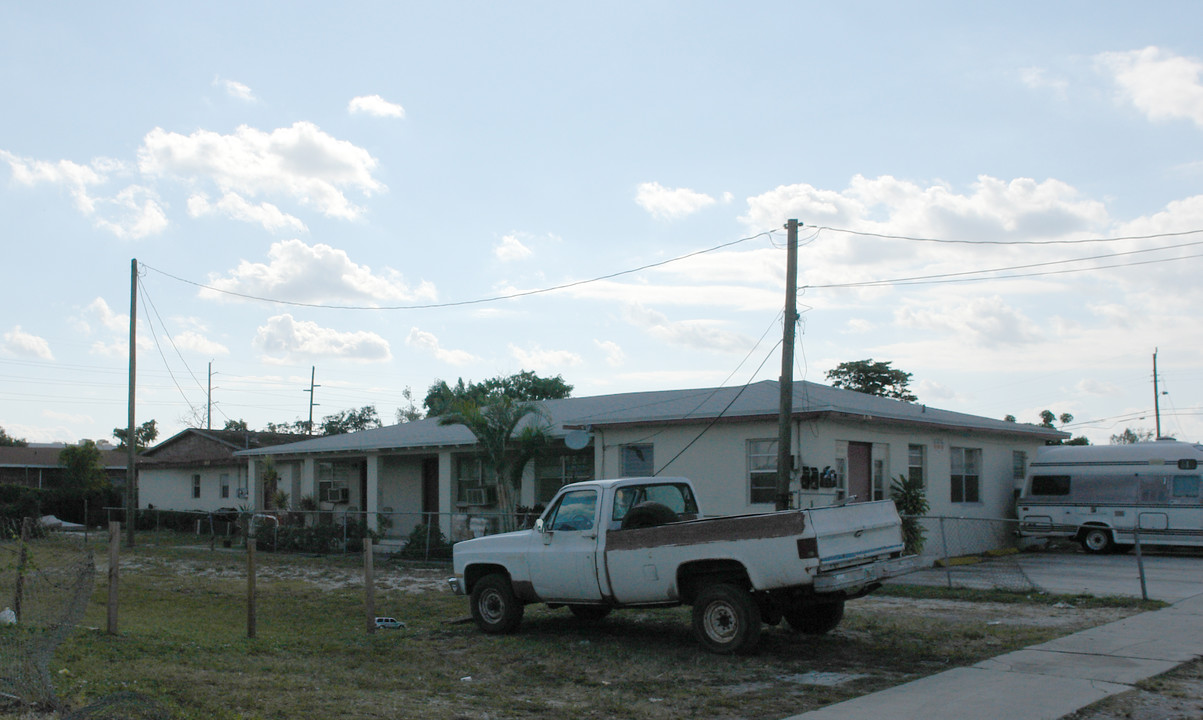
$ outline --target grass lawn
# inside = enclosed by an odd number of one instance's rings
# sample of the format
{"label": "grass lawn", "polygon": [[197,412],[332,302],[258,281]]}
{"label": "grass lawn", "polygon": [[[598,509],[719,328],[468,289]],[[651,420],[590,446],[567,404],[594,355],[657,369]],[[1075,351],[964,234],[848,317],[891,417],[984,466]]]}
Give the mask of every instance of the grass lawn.
{"label": "grass lawn", "polygon": [[[245,557],[242,553],[147,547],[122,552],[119,634],[105,634],[107,585],[102,569],[81,629],[59,648],[52,666],[57,694],[72,709],[117,692],[133,691],[155,698],[179,718],[626,718],[781,718],[1042,641],[1139,609],[1081,608],[1063,622],[1046,623],[1047,604],[1025,612],[1033,621],[998,621],[1019,616],[994,597],[983,604],[955,598],[891,597],[850,602],[844,622],[828,636],[808,637],[766,626],[758,655],[728,658],[703,652],[690,633],[688,609],[617,612],[596,625],[584,625],[568,612],[530,605],[519,633],[504,637],[483,636],[471,623],[455,623],[467,615],[467,602],[438,585],[446,568],[419,568],[377,558],[377,614],[394,616],[408,627],[366,634],[359,557],[310,558],[259,554],[257,638],[247,639]],[[924,603],[937,603],[939,612],[925,610]]]}

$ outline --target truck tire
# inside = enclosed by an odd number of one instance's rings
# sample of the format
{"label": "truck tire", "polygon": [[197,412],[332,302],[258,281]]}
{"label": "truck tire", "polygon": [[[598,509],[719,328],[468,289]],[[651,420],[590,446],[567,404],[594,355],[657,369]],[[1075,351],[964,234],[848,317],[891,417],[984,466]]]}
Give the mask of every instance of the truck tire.
{"label": "truck tire", "polygon": [[1103,527],[1088,527],[1083,530],[1080,536],[1080,542],[1083,548],[1087,553],[1096,554],[1105,554],[1113,552],[1114,546],[1114,542],[1110,529]]}
{"label": "truck tire", "polygon": [[692,614],[692,625],[695,635],[706,650],[719,654],[748,653],[755,649],[761,633],[761,611],[748,591],[734,585],[720,583],[705,586],[699,593],[694,602]]}
{"label": "truck tire", "polygon": [[568,607],[572,614],[579,620],[586,623],[599,622],[611,613],[612,608],[604,605],[593,605],[571,604]]}
{"label": "truck tire", "polygon": [[520,624],[524,614],[524,605],[515,595],[508,577],[503,574],[496,573],[485,576],[477,582],[471,591],[471,615],[478,628],[487,634],[506,634],[514,632]]}
{"label": "truck tire", "polygon": [[667,506],[657,502],[645,501],[630,508],[623,518],[620,526],[622,530],[653,527],[673,522],[677,519],[676,513]]}
{"label": "truck tire", "polygon": [[792,607],[784,612],[784,617],[792,629],[801,633],[813,635],[821,635],[829,632],[839,625],[844,614],[844,599],[838,601],[807,605],[799,604]]}

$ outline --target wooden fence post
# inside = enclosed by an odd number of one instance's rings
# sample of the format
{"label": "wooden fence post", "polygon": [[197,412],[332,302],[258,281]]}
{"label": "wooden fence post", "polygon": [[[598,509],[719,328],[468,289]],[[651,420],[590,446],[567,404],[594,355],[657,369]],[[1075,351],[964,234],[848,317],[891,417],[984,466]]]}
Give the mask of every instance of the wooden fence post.
{"label": "wooden fence post", "polygon": [[371,538],[364,538],[364,584],[365,588],[366,628],[368,634],[374,634],[376,629],[375,618],[376,613],[375,606],[374,577],[374,558]]}
{"label": "wooden fence post", "polygon": [[17,566],[17,573],[13,603],[13,610],[18,621],[22,619],[22,610],[25,576],[28,559],[28,546],[33,518],[26,517],[22,519],[20,545]]}
{"label": "wooden fence post", "polygon": [[119,571],[119,551],[121,535],[120,522],[109,521],[109,556],[108,579],[107,630],[107,634],[118,634],[118,593]]}
{"label": "wooden fence post", "polygon": [[256,638],[257,628],[256,596],[256,565],[255,561],[256,543],[254,531],[254,519],[253,514],[248,518],[247,545],[248,581],[247,590],[248,595],[247,602],[247,637],[251,639]]}

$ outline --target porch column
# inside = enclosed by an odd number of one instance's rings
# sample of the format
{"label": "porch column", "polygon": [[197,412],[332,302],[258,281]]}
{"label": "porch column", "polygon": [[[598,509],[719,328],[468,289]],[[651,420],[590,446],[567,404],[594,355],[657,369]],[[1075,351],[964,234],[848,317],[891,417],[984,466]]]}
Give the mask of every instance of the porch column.
{"label": "porch column", "polygon": [[259,494],[257,485],[259,474],[259,461],[253,457],[248,460],[247,475],[247,491],[246,506],[253,512],[259,511]]}
{"label": "porch column", "polygon": [[301,466],[300,489],[302,496],[309,496],[313,498],[315,502],[318,500],[316,492],[316,460],[311,456],[307,456],[303,458]]}
{"label": "porch column", "polygon": [[379,455],[374,453],[366,456],[366,496],[362,501],[366,517],[367,527],[374,531],[378,529],[377,520],[379,493]]}
{"label": "porch column", "polygon": [[453,512],[452,480],[453,476],[453,456],[450,450],[440,452],[438,456],[438,513],[447,514]]}

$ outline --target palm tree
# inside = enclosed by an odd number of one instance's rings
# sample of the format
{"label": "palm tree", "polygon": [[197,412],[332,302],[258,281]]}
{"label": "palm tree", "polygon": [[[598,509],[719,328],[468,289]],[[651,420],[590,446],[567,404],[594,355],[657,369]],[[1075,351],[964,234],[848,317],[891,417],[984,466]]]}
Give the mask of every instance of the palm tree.
{"label": "palm tree", "polygon": [[[516,528],[515,510],[524,467],[540,448],[546,444],[548,437],[545,427],[546,417],[540,406],[534,402],[520,401],[499,393],[493,393],[480,404],[471,400],[461,399],[454,401],[449,409],[440,416],[439,425],[461,424],[472,432],[481,447],[486,462],[497,480],[498,505],[502,513],[501,524],[504,532]],[[544,421],[541,425],[528,425],[515,437],[515,431],[522,420],[533,415]]]}

